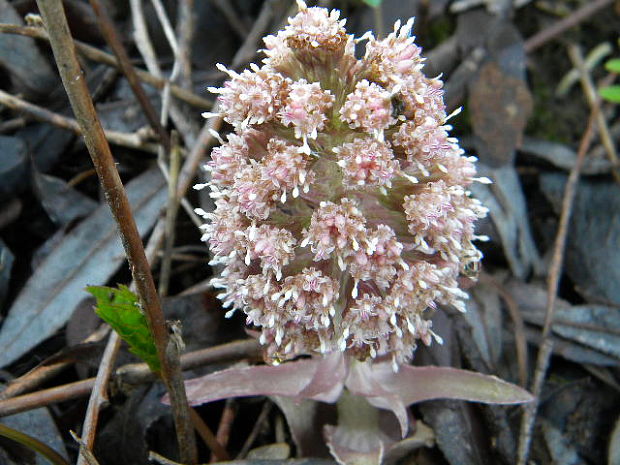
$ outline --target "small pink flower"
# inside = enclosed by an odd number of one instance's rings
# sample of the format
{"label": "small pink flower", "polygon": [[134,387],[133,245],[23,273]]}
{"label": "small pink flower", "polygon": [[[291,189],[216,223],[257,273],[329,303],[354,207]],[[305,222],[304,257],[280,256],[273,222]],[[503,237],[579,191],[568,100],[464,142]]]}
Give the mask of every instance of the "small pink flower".
{"label": "small pink flower", "polygon": [[274,187],[271,183],[263,178],[260,163],[254,162],[243,168],[236,176],[232,187],[230,193],[231,200],[238,206],[239,210],[250,218],[265,219],[269,216],[275,204],[274,196],[275,192]]}
{"label": "small pink flower", "polygon": [[423,124],[429,118],[439,122],[445,119],[445,106],[443,96],[443,83],[438,78],[430,79],[422,75],[411,77],[402,81],[400,86],[401,94],[401,100],[404,105],[404,110],[403,114],[408,118],[412,119],[416,124]]}
{"label": "small pink flower", "polygon": [[421,49],[414,43],[415,37],[410,36],[413,25],[413,17],[402,27],[400,21],[395,22],[394,29],[385,39],[379,40],[375,39],[373,35],[369,33],[369,40],[366,46],[366,51],[363,61],[364,66],[368,71],[369,76],[375,81],[396,84],[417,75],[422,67]]}
{"label": "small pink flower", "polygon": [[254,65],[252,71],[246,70],[239,74],[220,65],[221,70],[227,73],[232,78],[221,88],[209,88],[211,92],[219,94],[218,101],[226,121],[235,126],[258,124],[271,120],[275,116],[281,105],[281,97],[286,87],[286,80],[280,75],[269,72],[266,68],[260,69]]}
{"label": "small pink flower", "polygon": [[399,171],[399,163],[394,158],[392,150],[383,142],[370,138],[357,138],[353,142],[342,145],[336,149],[339,158],[338,165],[343,168],[344,174],[344,185],[351,188],[359,188],[367,186],[380,186],[391,187],[391,180],[395,173]]}
{"label": "small pink flower", "polygon": [[367,80],[363,79],[356,84],[354,92],[348,95],[344,104],[340,110],[340,114],[343,120],[347,122],[351,128],[360,128],[367,132],[372,132],[382,136],[382,131],[396,122],[392,114],[391,94],[376,83],[371,83]]}
{"label": "small pink flower", "polygon": [[206,169],[211,172],[211,185],[221,188],[229,187],[233,185],[235,178],[242,168],[248,165],[249,152],[245,137],[234,134],[227,134],[228,141],[220,146],[213,149],[211,153],[211,160],[206,165]]}
{"label": "small pink flower", "polygon": [[335,99],[329,90],[322,90],[319,83],[309,83],[304,79],[300,79],[290,85],[290,89],[286,99],[285,104],[278,114],[280,121],[286,126],[293,126],[296,138],[304,140],[304,152],[309,154],[309,147],[307,147],[307,138],[316,139],[319,131],[323,129],[328,118],[327,112],[332,106]]}
{"label": "small pink flower", "polygon": [[291,233],[286,229],[278,228],[268,225],[262,225],[258,227],[252,225],[243,232],[238,233],[242,238],[240,241],[243,246],[247,248],[246,254],[244,259],[246,265],[250,265],[252,260],[259,259],[263,273],[267,274],[271,269],[275,274],[276,280],[280,280],[282,276],[282,267],[287,265],[295,256],[294,249],[296,242]]}
{"label": "small pink flower", "polygon": [[263,161],[263,178],[267,181],[271,182],[280,193],[280,199],[283,203],[286,202],[288,192],[292,193],[292,198],[297,198],[301,192],[307,192],[314,178],[314,173],[307,168],[308,164],[307,156],[301,153],[298,146],[292,145],[281,139],[273,139],[269,143],[268,148],[268,152]]}
{"label": "small pink flower", "polygon": [[334,252],[341,270],[345,267],[343,258],[359,250],[366,237],[365,220],[360,210],[356,207],[355,202],[345,198],[341,200],[340,205],[330,202],[324,202],[314,211],[309,228],[304,233],[304,238],[300,246],[310,245],[316,262],[330,258]]}
{"label": "small pink flower", "polygon": [[306,64],[306,60],[312,61],[312,57],[318,49],[330,57],[328,59],[341,57],[347,53],[352,55],[353,44],[351,37],[347,35],[344,27],[346,20],[339,20],[340,11],[336,10],[329,11],[323,8],[314,7],[308,8],[304,2],[297,1],[300,11],[295,17],[289,19],[289,25],[275,35],[271,35],[264,38],[266,47],[264,51],[267,57],[265,63],[277,69],[290,69],[291,65],[300,60]]}
{"label": "small pink flower", "polygon": [[378,226],[375,230],[370,231],[367,238],[368,246],[357,251],[348,259],[350,275],[355,279],[352,292],[353,297],[357,297],[359,281],[373,281],[377,287],[383,290],[388,289],[394,276],[396,275],[397,267],[408,267],[401,257],[403,249],[403,245],[396,239],[396,235],[390,227],[382,224]]}

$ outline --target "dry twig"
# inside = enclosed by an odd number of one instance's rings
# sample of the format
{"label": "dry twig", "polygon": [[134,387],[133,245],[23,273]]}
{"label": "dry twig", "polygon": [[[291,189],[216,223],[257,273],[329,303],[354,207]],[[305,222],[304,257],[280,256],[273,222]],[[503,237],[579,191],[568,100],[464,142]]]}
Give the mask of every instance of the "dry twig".
{"label": "dry twig", "polygon": [[518,465],[526,465],[529,451],[534,423],[544,382],[553,348],[553,339],[550,337],[556,305],[557,293],[563,262],[563,257],[566,241],[569,221],[582,165],[593,138],[595,122],[599,111],[598,102],[594,102],[587,126],[580,142],[577,160],[571,171],[565,187],[560,218],[552,255],[547,284],[547,299],[544,324],[541,343],[538,353],[532,386],[532,390],[535,400],[529,404],[525,405],[522,418],[519,438],[518,455]]}
{"label": "dry twig", "polygon": [[[114,56],[82,42],[78,41],[74,41],[75,47],[79,53],[90,60],[120,69],[120,65]],[[0,33],[5,33],[21,35],[49,41],[49,37],[43,28],[0,23]],[[188,90],[173,84],[171,87],[172,94],[177,98],[195,107],[202,109],[208,108],[213,104],[212,100],[206,99],[193,93]],[[155,76],[143,70],[136,70],[137,76],[141,81],[154,87],[160,90],[164,88],[168,80],[159,76]]]}
{"label": "dry twig", "polygon": [[238,455],[237,454],[237,459],[244,459],[254,443],[259,432],[264,423],[267,419],[273,405],[271,401],[266,400],[260,413],[252,429],[240,451]]}
{"label": "dry twig", "polygon": [[100,410],[108,401],[107,392],[107,388],[121,343],[121,339],[116,331],[112,331],[111,333],[100,363],[95,381],[89,400],[83,424],[82,434],[85,439],[80,442],[80,448],[81,452],[76,465],[86,465],[88,458],[88,452],[92,451],[94,446],[99,414]]}
{"label": "dry twig", "polygon": [[[150,125],[158,136],[167,153],[171,146],[170,136],[158,119],[156,112],[142,87],[136,72],[130,61],[129,57],[119,37],[115,27],[100,0],[89,0],[97,18],[98,24],[104,36],[106,41],[115,54],[117,61],[131,88]],[[169,83],[165,86],[169,89]]]}
{"label": "dry twig", "polygon": [[[225,448],[228,444],[236,412],[236,402],[234,398],[230,398],[225,401],[225,403],[218,427],[216,436],[217,442]],[[218,458],[216,454],[212,454],[210,462],[216,462]]]}
{"label": "dry twig", "polygon": [[480,281],[491,285],[496,289],[500,297],[504,300],[514,327],[515,342],[517,359],[519,370],[519,384],[525,388],[527,385],[527,376],[529,371],[528,367],[527,350],[527,343],[523,318],[517,304],[512,296],[493,276],[485,273],[480,273]]}
{"label": "dry twig", "polygon": [[584,6],[578,9],[564,19],[558,21],[551,26],[539,32],[526,40],[524,46],[526,53],[530,53],[563,33],[567,30],[579,24],[594,14],[601,9],[612,4],[614,0],[595,0],[591,2],[585,2]]}
{"label": "dry twig", "polygon": [[[570,57],[574,67],[579,73],[579,78],[582,89],[590,107],[594,108],[598,103],[598,93],[590,75],[580,48],[577,45],[571,44],[568,49]],[[616,149],[605,115],[602,111],[597,111],[596,120],[600,139],[610,161],[612,165],[612,174],[616,182],[620,183],[620,174],[618,171],[618,157]],[[614,81],[614,76],[610,74],[602,87],[610,84]]]}
{"label": "dry twig", "polygon": [[197,431],[205,443],[209,447],[212,452],[212,455],[223,461],[231,459],[224,447],[218,440],[206,423],[202,419],[198,413],[192,408],[191,411],[192,420]]}
{"label": "dry twig", "polygon": [[195,27],[194,12],[194,0],[180,0],[178,8],[177,23],[178,48],[176,58],[180,65],[180,83],[182,88],[190,89],[192,85],[192,70],[191,53]]}
{"label": "dry twig", "polygon": [[183,381],[172,379],[167,356],[168,335],[163,314],[140,236],[137,229],[126,194],[116,168],[113,157],[98,118],[79,64],[61,0],[36,0],[47,29],[55,59],[72,107],[83,130],[85,142],[97,171],[105,195],[119,228],[138,294],[154,339],[161,365],[161,376],[173,399],[172,406],[182,460],[191,464],[196,463],[196,449],[192,447],[193,431],[189,418],[187,403],[175,402],[180,397],[185,397]]}
{"label": "dry twig", "polygon": [[[83,129],[76,120],[50,111],[44,108],[25,101],[6,92],[0,90],[0,104],[4,105],[16,111],[19,111],[27,114],[38,121],[46,122],[63,129],[71,131],[78,135],[83,135]],[[116,131],[104,130],[104,137],[112,144],[143,151],[151,153],[157,153],[157,148],[156,144],[145,142],[140,134],[136,133],[124,133]]]}
{"label": "dry twig", "polygon": [[[0,417],[7,416],[56,403],[74,399],[89,395],[95,383],[95,378],[89,378],[84,380],[54,387],[0,401]],[[213,363],[237,361],[243,359],[260,360],[260,346],[256,340],[243,340],[186,353],[181,356],[181,366],[184,371]],[[123,366],[114,371],[114,379],[120,384],[136,385],[152,381],[157,378],[150,370],[146,363],[136,363]]]}

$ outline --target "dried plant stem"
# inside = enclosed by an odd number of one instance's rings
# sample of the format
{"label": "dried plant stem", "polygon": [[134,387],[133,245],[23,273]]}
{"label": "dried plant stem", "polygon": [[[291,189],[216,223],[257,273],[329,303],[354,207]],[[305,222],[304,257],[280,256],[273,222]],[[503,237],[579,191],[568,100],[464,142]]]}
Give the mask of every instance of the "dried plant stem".
{"label": "dried plant stem", "polygon": [[184,465],[177,462],[173,461],[153,451],[149,451],[149,461],[153,463],[157,463],[161,465]]}
{"label": "dried plant stem", "polygon": [[[44,406],[89,395],[95,383],[95,378],[89,378],[84,380],[55,387],[11,398],[0,400],[0,417],[7,416]],[[183,370],[192,369],[210,364],[228,362],[249,359],[253,361],[261,359],[260,345],[254,340],[243,340],[186,353],[181,356],[181,366]],[[114,378],[118,379],[120,383],[135,385],[152,381],[157,378],[150,370],[147,363],[125,364],[114,371]]]}
{"label": "dried plant stem", "polygon": [[[108,144],[98,118],[79,64],[64,12],[61,0],[36,0],[49,35],[50,42],[61,77],[77,120],[83,128],[84,139],[96,169],[108,203],[119,228],[138,294],[153,336],[162,368],[161,373],[164,382],[170,391],[180,384],[172,380],[166,350],[168,343],[168,336],[164,317],[144,250],[126,194],[119,176]],[[194,434],[187,414],[188,406],[172,402],[175,419],[185,418],[185,422],[176,423],[177,435],[182,460],[190,464],[196,463],[196,449],[182,440]],[[184,389],[182,394],[175,394],[170,397],[175,398],[184,396]]]}
{"label": "dried plant stem", "polygon": [[[60,128],[71,131],[78,135],[83,135],[83,129],[76,120],[50,111],[41,107],[25,101],[19,98],[0,90],[0,104],[4,105],[16,111],[20,111],[26,113],[36,120],[49,123]],[[145,142],[139,134],[133,133],[124,133],[116,131],[104,130],[104,136],[110,143],[128,148],[145,151],[151,153],[157,153],[157,145]]]}
{"label": "dried plant stem", "polygon": [[519,385],[525,388],[527,387],[527,376],[529,372],[527,354],[527,342],[525,332],[525,326],[522,315],[515,300],[512,296],[493,276],[486,273],[480,273],[480,282],[488,284],[494,287],[505,303],[514,326],[516,352],[519,371]]}
{"label": "dried plant stem", "polygon": [[[144,16],[142,0],[130,0],[131,15],[134,28],[134,39],[137,47],[145,62],[147,68],[151,74],[159,77],[163,76],[155,51],[150,39],[145,16]],[[164,86],[164,100],[163,113],[167,114],[169,105],[170,116],[176,127],[183,136],[186,146],[192,146],[195,142],[198,130],[194,123],[179,106],[165,98],[166,94]],[[173,36],[171,46],[176,52],[176,40]],[[173,71],[173,75],[178,69],[178,64]]]}
{"label": "dried plant stem", "polygon": [[[262,8],[243,44],[236,53],[231,64],[232,68],[236,68],[241,65],[251,60],[255,56],[258,43],[269,25],[273,15],[273,0],[268,0],[263,3]],[[294,14],[296,7],[292,6],[289,13]]]}
{"label": "dried plant stem", "polygon": [[108,402],[107,392],[107,388],[121,343],[118,333],[112,330],[102,357],[88,403],[87,410],[83,424],[82,435],[84,439],[80,443],[80,454],[78,460],[77,465],[87,465],[87,455],[86,451],[92,451],[94,446],[97,426],[100,409]]}
{"label": "dried plant stem", "polygon": [[[593,108],[597,105],[598,93],[587,68],[582,52],[578,45],[571,43],[568,47],[568,52],[571,60],[575,68],[579,73],[580,83],[589,105]],[[612,174],[615,180],[620,183],[620,174],[618,171],[618,157],[615,145],[608,125],[605,116],[602,111],[597,111],[597,126],[600,138],[609,159],[612,164]],[[609,85],[613,81],[614,77],[610,75],[610,81],[605,85]]]}
{"label": "dried plant stem", "polygon": [[152,4],[154,8],[159,21],[161,25],[167,40],[172,50],[174,55],[176,56],[178,48],[175,33],[161,0],[151,0],[151,4]]}
{"label": "dried plant stem", "polygon": [[176,145],[170,153],[170,166],[168,180],[168,198],[165,219],[165,228],[164,230],[165,238],[159,283],[159,292],[162,297],[167,295],[171,270],[172,256],[172,249],[174,245],[175,235],[175,224],[177,216],[179,204],[179,199],[177,195],[177,188],[181,159],[180,148]]}
{"label": "dried plant stem", "polygon": [[72,437],[79,445],[79,459],[78,464],[81,460],[86,465],[100,465],[94,455],[91,451],[86,445],[83,440],[72,431],[70,429],[70,433]]}
{"label": "dried plant stem", "polygon": [[551,26],[539,32],[526,40],[524,46],[526,53],[530,53],[561,34],[567,30],[577,25],[603,8],[612,4],[614,0],[595,0],[591,2],[587,2],[581,7],[565,18],[556,22]]}
{"label": "dried plant stem", "polygon": [[248,35],[248,29],[239,16],[231,4],[228,0],[213,0],[213,4],[218,8],[225,17],[231,27],[238,37],[244,40]]}
{"label": "dried plant stem", "polygon": [[27,123],[26,119],[22,117],[18,117],[16,118],[10,119],[0,123],[0,134],[9,132],[17,130],[23,128]]}
{"label": "dried plant stem", "polygon": [[[93,61],[120,69],[120,65],[114,56],[82,42],[78,41],[74,41],[76,49],[80,54]],[[177,98],[193,106],[202,109],[209,108],[214,104],[212,100],[206,99],[188,90],[173,84],[171,86],[171,93]],[[0,33],[5,33],[21,35],[50,41],[46,31],[42,28],[0,23]],[[136,69],[136,74],[141,81],[159,90],[163,89],[168,80],[159,76],[155,76],[146,71],[142,70]]]}
{"label": "dried plant stem", "polygon": [[178,47],[176,58],[180,65],[180,83],[182,88],[191,89],[192,83],[191,77],[192,73],[191,53],[195,27],[194,12],[194,0],[180,0],[178,8],[177,19],[177,25]]}
{"label": "dried plant stem", "polygon": [[535,400],[529,404],[525,404],[521,424],[518,451],[518,465],[526,465],[532,436],[532,432],[541,394],[553,347],[553,341],[550,337],[556,305],[557,293],[563,261],[563,255],[566,242],[569,221],[581,168],[594,134],[594,128],[599,106],[593,106],[587,126],[579,145],[577,160],[571,171],[565,187],[559,225],[555,240],[547,284],[547,297],[545,319],[540,347],[538,353],[532,386],[532,390]]}
{"label": "dried plant stem", "polygon": [[[33,390],[48,380],[52,378],[68,367],[73,364],[70,362],[61,362],[48,365],[38,366],[25,374],[10,381],[2,392],[0,392],[0,401],[14,397]],[[101,341],[110,331],[108,324],[102,325],[90,335],[81,342],[85,343]]]}
{"label": "dried plant stem", "polygon": [[[236,411],[236,403],[234,399],[227,399],[224,406],[218,427],[216,436],[217,442],[225,448],[228,443],[234,420]],[[216,462],[218,458],[216,454],[212,454],[210,462]]]}
{"label": "dried plant stem", "polygon": [[90,394],[95,383],[95,377],[88,379],[58,386],[38,391],[33,393],[17,396],[0,401],[0,417],[12,415],[44,406],[86,396]]}
{"label": "dried plant stem", "polygon": [[[89,0],[97,19],[98,24],[108,44],[113,51],[121,70],[125,76],[131,88],[149,123],[159,138],[166,151],[169,151],[171,146],[170,137],[168,133],[159,121],[157,114],[150,101],[143,89],[135,70],[131,63],[128,55],[120,39],[113,23],[106,11],[100,0]],[[169,83],[165,86],[169,89]]]}
{"label": "dried plant stem", "polygon": [[256,421],[252,429],[240,451],[236,458],[237,460],[244,459],[249,451],[255,440],[262,426],[266,420],[272,408],[273,404],[268,400],[266,400]]}
{"label": "dried plant stem", "polygon": [[193,409],[191,409],[192,420],[196,429],[203,440],[212,452],[213,456],[217,457],[217,459],[222,461],[231,459],[224,447],[218,440],[206,423],[202,419],[198,413]]}

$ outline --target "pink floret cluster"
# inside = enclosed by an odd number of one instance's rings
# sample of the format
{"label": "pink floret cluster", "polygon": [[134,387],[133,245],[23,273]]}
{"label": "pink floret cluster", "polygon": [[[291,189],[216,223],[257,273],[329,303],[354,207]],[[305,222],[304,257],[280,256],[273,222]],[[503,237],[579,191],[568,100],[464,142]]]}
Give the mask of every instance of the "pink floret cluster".
{"label": "pink floret cluster", "polygon": [[[206,168],[210,173],[207,185],[215,202],[214,212],[197,211],[207,219],[202,231],[213,255],[212,264],[224,265],[220,276],[212,281],[229,312],[244,311],[248,323],[258,329],[268,362],[275,363],[303,354],[344,352],[361,360],[390,358],[396,367],[410,359],[419,340],[426,344],[440,339],[432,330],[432,313],[440,304],[464,310],[467,296],[459,287],[459,277],[475,269],[482,255],[473,244],[475,222],[486,215],[486,210],[466,189],[473,181],[488,182],[476,177],[475,158],[466,156],[456,140],[449,135],[441,81],[423,75],[423,60],[411,34],[413,21],[395,25],[393,32],[381,40],[369,33],[358,39],[347,33],[337,11],[310,7],[299,1],[299,12],[282,31],[265,39],[263,66],[254,65],[240,74],[220,66],[231,78],[220,88],[210,89],[218,95],[218,112],[235,130],[213,150]],[[355,44],[366,40],[365,54],[360,60],[355,57]]]}

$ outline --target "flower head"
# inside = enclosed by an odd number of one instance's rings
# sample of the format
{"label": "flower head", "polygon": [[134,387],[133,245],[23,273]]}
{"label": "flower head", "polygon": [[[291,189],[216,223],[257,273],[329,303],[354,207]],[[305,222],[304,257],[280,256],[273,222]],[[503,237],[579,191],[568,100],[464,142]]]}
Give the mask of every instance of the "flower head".
{"label": "flower head", "polygon": [[254,65],[241,73],[226,71],[231,78],[216,90],[221,114],[236,130],[213,152],[207,166],[211,174],[209,186],[217,207],[213,213],[201,212],[209,222],[203,229],[216,262],[225,265],[222,275],[214,281],[229,312],[244,311],[248,323],[260,328],[267,359],[273,363],[303,354],[339,352],[356,359],[386,359],[396,367],[410,359],[417,344],[442,340],[432,329],[431,312],[443,304],[463,310],[467,295],[458,288],[458,275],[480,260],[481,254],[473,244],[475,220],[486,215],[486,209],[468,195],[467,186],[480,179],[475,177],[474,158],[465,156],[456,139],[449,136],[441,81],[424,76],[420,50],[411,36],[413,21],[396,25],[393,32],[381,40],[369,34],[364,57],[355,59],[355,40],[347,33],[337,11],[308,7],[299,0],[300,11],[282,31],[265,39],[267,57],[262,67]]}

